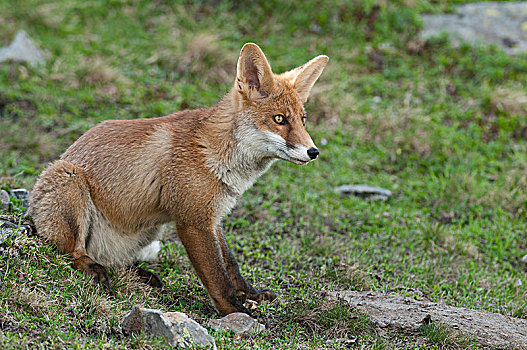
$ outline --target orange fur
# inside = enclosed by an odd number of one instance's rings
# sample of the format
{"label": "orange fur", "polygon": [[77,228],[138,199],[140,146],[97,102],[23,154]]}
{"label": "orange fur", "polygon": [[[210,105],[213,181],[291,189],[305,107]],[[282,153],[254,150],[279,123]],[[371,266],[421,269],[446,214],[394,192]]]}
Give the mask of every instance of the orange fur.
{"label": "orange fur", "polygon": [[131,265],[138,251],[158,238],[159,226],[170,221],[176,221],[178,234],[196,271],[218,310],[224,314],[238,311],[248,312],[237,297],[244,296],[255,300],[274,299],[276,294],[266,290],[257,292],[241,275],[221,229],[221,219],[230,211],[244,191],[278,158],[304,165],[319,154],[303,124],[305,114],[303,103],[328,60],[326,56],[319,56],[301,67],[281,75],[274,75],[263,53],[256,44],[246,44],[241,51],[234,85],[230,92],[213,107],[180,112],[159,118],[103,122],[85,133],[54,163],[44,170],[33,188],[30,211],[39,233],[53,242],[64,252],[72,255],[74,267],[89,274],[109,289],[109,279],[103,265]]}

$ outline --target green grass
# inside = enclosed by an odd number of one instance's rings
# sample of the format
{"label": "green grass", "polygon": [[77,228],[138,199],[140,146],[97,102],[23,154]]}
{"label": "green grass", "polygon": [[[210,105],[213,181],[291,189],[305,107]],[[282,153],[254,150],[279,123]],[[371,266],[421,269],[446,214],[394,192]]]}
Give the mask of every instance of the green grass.
{"label": "green grass", "polygon": [[[48,162],[57,158],[82,133],[102,120],[161,116],[180,109],[211,105],[227,92],[233,81],[237,55],[244,42],[257,42],[266,53],[275,72],[291,69],[322,53],[330,56],[330,63],[313,90],[308,104],[308,129],[322,152],[319,160],[305,167],[278,162],[246,193],[226,221],[225,232],[245,276],[258,287],[272,288],[279,296],[278,302],[259,305],[256,311],[268,331],[249,339],[238,339],[227,333],[212,333],[221,348],[244,349],[254,345],[264,349],[323,348],[328,340],[357,337],[354,347],[378,348],[443,347],[435,335],[378,334],[365,316],[324,299],[325,292],[348,289],[385,291],[526,318],[526,272],[519,259],[527,253],[527,125],[524,83],[527,79],[526,56],[509,57],[495,47],[452,47],[444,37],[421,43],[416,35],[420,27],[419,13],[450,11],[457,1],[367,1],[361,2],[263,1],[247,4],[222,1],[177,2],[0,0],[0,44],[7,45],[19,29],[24,29],[48,54],[46,66],[36,69],[17,64],[0,64],[0,187],[30,187]],[[158,262],[147,267],[160,273],[167,287],[161,292],[140,285],[126,270],[112,270],[113,294],[107,295],[69,267],[68,259],[39,238],[18,236],[6,243],[0,261],[0,347],[17,348],[39,343],[44,347],[100,347],[121,348],[162,346],[162,342],[144,337],[123,337],[117,325],[134,304],[186,313],[205,326],[209,319],[217,316],[181,245],[174,241],[172,228]],[[333,191],[336,185],[366,183],[390,189],[395,194],[388,202],[372,202],[353,197],[341,197]],[[467,347],[466,343],[447,337],[450,347]]]}
{"label": "green grass", "polygon": [[479,348],[477,342],[468,338],[468,336],[464,336],[444,325],[439,323],[430,323],[428,324],[423,324],[420,328],[421,334],[427,338],[429,343],[438,348],[445,349],[456,349],[460,348],[469,349],[475,349]]}

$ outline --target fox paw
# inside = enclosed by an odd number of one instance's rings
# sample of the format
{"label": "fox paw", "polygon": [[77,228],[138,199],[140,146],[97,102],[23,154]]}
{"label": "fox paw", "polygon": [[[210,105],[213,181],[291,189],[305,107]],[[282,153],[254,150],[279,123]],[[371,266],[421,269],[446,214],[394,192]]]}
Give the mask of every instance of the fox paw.
{"label": "fox paw", "polygon": [[100,285],[103,290],[107,292],[111,292],[110,278],[105,267],[97,263],[87,255],[83,255],[73,260],[72,267],[78,270],[87,274],[93,278],[93,283]]}
{"label": "fox paw", "polygon": [[99,284],[101,287],[105,292],[111,292],[110,278],[106,270],[102,265],[95,263],[89,265],[89,269],[88,274],[92,276],[95,283]]}
{"label": "fox paw", "polygon": [[275,293],[268,289],[263,289],[265,290],[258,290],[254,293],[247,294],[247,299],[249,299],[255,301],[259,303],[265,300],[270,301],[276,300],[277,296]]}
{"label": "fox paw", "polygon": [[137,266],[133,266],[132,269],[140,279],[143,282],[153,287],[157,288],[161,288],[165,285],[164,284],[158,275]]}

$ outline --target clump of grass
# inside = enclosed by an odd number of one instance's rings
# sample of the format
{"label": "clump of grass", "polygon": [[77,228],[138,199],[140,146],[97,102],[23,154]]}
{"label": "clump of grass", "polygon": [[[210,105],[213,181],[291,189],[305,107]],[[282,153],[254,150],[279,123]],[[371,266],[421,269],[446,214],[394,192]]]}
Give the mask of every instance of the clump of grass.
{"label": "clump of grass", "polygon": [[527,95],[524,90],[519,86],[514,89],[506,87],[499,87],[494,91],[490,97],[490,103],[493,108],[497,111],[508,114],[509,116],[520,115],[527,116]]}
{"label": "clump of grass", "polygon": [[424,323],[419,329],[421,334],[427,338],[430,344],[439,346],[442,349],[464,349],[470,346],[471,344],[470,340],[448,327],[440,323],[429,322],[431,323]]}
{"label": "clump of grass", "polygon": [[100,56],[97,55],[93,56],[82,57],[75,72],[74,79],[72,76],[66,84],[71,88],[77,89],[81,86],[92,86],[96,88],[97,95],[106,98],[110,96],[116,99],[120,97],[121,90],[120,86],[129,86],[131,82],[128,78],[123,75],[115,68],[111,64],[108,60]]}
{"label": "clump of grass", "polygon": [[112,288],[113,292],[118,294],[124,297],[128,297],[132,296],[136,293],[146,296],[148,300],[153,297],[154,289],[146,283],[142,282],[136,272],[132,268],[124,267],[120,267],[113,270],[112,277]]}
{"label": "clump of grass", "polygon": [[292,317],[293,321],[299,324],[305,330],[308,337],[313,337],[318,336],[326,339],[345,338],[349,336],[357,336],[371,329],[371,322],[367,315],[353,310],[346,302],[334,302],[324,301],[321,306],[312,307],[311,305],[301,305],[296,313]]}
{"label": "clump of grass", "polygon": [[224,84],[233,80],[233,75],[235,71],[236,54],[225,49],[219,45],[220,39],[217,34],[205,32],[198,33],[183,33],[179,39],[180,43],[168,44],[164,47],[158,48],[155,53],[148,58],[145,62],[150,65],[154,64],[160,67],[164,70],[177,73],[181,77],[200,80],[201,88],[206,89],[207,84]]}
{"label": "clump of grass", "polygon": [[350,264],[342,262],[338,262],[327,268],[326,276],[337,283],[342,289],[347,290],[356,290],[361,291],[370,290],[373,284],[373,282],[369,274],[363,270],[356,264]]}

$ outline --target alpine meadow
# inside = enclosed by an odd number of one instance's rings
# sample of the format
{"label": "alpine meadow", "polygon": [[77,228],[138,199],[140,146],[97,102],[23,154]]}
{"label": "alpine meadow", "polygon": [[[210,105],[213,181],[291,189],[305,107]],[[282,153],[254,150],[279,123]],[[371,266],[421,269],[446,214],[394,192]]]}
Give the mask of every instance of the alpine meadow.
{"label": "alpine meadow", "polygon": [[[213,106],[234,87],[240,50],[245,43],[257,43],[276,74],[284,73],[318,56],[330,61],[312,88],[297,125],[305,124],[312,141],[304,144],[303,152],[316,146],[318,159],[302,166],[279,160],[246,191],[223,221],[223,232],[247,285],[256,290],[270,289],[277,297],[259,303],[248,300],[233,309],[249,311],[267,329],[248,338],[210,328],[210,320],[221,318],[176,233],[176,223],[167,223],[162,232],[161,249],[156,261],[139,263],[138,268],[158,275],[165,285],[154,289],[127,267],[108,267],[109,290],[100,287],[91,277],[72,268],[73,258],[42,237],[17,231],[0,239],[0,348],[84,348],[149,349],[170,347],[163,338],[122,332],[121,322],[134,305],[184,313],[207,329],[219,349],[472,349],[489,348],[468,332],[438,323],[425,324],[416,332],[380,327],[369,314],[329,295],[342,291],[371,291],[527,319],[527,54],[508,55],[497,46],[456,44],[445,34],[425,40],[419,36],[425,14],[452,13],[460,1],[407,0],[257,1],[21,0],[0,0],[0,47],[8,46],[22,29],[44,53],[45,64],[38,66],[10,61],[0,63],[0,188],[8,192],[18,188],[32,189],[39,175],[89,129],[104,121],[155,118],[181,111]],[[391,190],[389,199],[341,194],[338,186],[364,184]],[[12,195],[8,209],[0,212],[3,219],[25,222],[26,208]],[[128,197],[140,202],[144,197],[130,192]]]}

